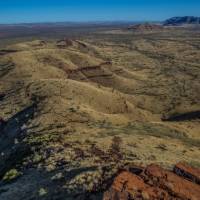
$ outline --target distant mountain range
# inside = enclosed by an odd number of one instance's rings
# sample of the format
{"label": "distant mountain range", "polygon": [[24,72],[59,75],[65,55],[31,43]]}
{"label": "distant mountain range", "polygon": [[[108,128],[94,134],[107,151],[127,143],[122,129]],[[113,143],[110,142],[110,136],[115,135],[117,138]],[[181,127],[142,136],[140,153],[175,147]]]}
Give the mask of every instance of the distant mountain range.
{"label": "distant mountain range", "polygon": [[168,19],[165,21],[164,21],[163,25],[168,26],[174,26],[189,25],[200,25],[200,17],[189,16],[186,16],[182,17],[175,17]]}
{"label": "distant mountain range", "polygon": [[165,28],[161,25],[152,23],[143,23],[145,24],[140,24],[132,25],[128,27],[128,30],[139,31],[160,31],[164,29]]}

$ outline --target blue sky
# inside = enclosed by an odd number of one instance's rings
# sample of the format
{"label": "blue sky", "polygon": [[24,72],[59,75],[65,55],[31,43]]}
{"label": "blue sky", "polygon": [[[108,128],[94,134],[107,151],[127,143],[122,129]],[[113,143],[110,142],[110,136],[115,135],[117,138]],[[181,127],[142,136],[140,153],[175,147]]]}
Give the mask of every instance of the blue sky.
{"label": "blue sky", "polygon": [[163,20],[170,17],[175,16],[180,16],[189,15],[200,16],[200,0],[0,0],[0,23],[9,23],[32,22],[45,22],[68,21],[114,21],[118,20],[139,21],[148,20],[152,21]]}

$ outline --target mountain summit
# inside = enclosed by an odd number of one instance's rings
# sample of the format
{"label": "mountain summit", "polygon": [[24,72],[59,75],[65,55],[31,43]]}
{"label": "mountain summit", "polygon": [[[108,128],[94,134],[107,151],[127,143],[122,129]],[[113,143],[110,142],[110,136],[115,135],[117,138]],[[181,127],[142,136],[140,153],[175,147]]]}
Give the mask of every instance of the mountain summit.
{"label": "mountain summit", "polygon": [[185,16],[183,17],[175,17],[168,19],[164,22],[164,25],[168,26],[181,25],[193,25],[200,24],[200,17],[189,16]]}

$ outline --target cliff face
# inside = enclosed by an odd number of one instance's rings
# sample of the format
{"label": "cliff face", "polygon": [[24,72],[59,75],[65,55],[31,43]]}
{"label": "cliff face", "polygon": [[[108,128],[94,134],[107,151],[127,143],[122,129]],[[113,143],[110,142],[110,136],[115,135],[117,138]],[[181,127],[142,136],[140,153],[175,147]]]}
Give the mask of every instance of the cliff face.
{"label": "cliff face", "polygon": [[166,20],[164,23],[165,26],[169,26],[182,25],[186,24],[193,25],[200,24],[200,17],[188,16],[184,16],[186,17],[174,17]]}

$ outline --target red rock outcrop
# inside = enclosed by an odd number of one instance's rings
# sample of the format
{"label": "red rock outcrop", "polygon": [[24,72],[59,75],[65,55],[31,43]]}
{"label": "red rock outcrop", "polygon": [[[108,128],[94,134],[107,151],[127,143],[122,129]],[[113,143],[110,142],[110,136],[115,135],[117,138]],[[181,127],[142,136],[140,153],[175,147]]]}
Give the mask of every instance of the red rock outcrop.
{"label": "red rock outcrop", "polygon": [[[120,172],[118,176],[115,178],[113,183],[109,190],[104,193],[103,200],[128,200],[132,199],[137,200],[170,200],[198,200],[200,197],[200,186],[196,182],[196,178],[194,182],[185,179],[185,176],[182,177],[171,171],[163,169],[157,165],[152,164],[148,166],[139,174],[134,174],[134,171],[130,172],[130,170]],[[186,172],[188,171],[192,172],[190,173],[195,172],[195,178],[196,176],[196,169],[189,166],[185,165],[179,163],[175,166],[182,169]]]}
{"label": "red rock outcrop", "polygon": [[200,186],[181,177],[172,172],[165,170],[160,167],[156,165],[151,165],[147,167],[145,171],[145,175],[147,175],[150,180],[152,180],[154,185],[158,185],[159,187],[164,189],[173,196],[177,197],[184,200],[189,199],[194,200],[198,200],[200,196]]}
{"label": "red rock outcrop", "polygon": [[200,169],[194,168],[190,166],[185,163],[179,163],[177,164],[176,164],[173,171],[177,174],[177,175],[182,176],[187,179],[198,184],[200,184]]}
{"label": "red rock outcrop", "polygon": [[145,183],[143,179],[140,177],[129,172],[125,171],[124,171],[117,176],[111,188],[108,192],[106,192],[104,196],[104,200],[108,200],[121,199],[123,200],[132,198],[139,199],[158,199],[157,197],[167,198],[168,196],[167,192],[166,192],[158,187],[153,187]]}

